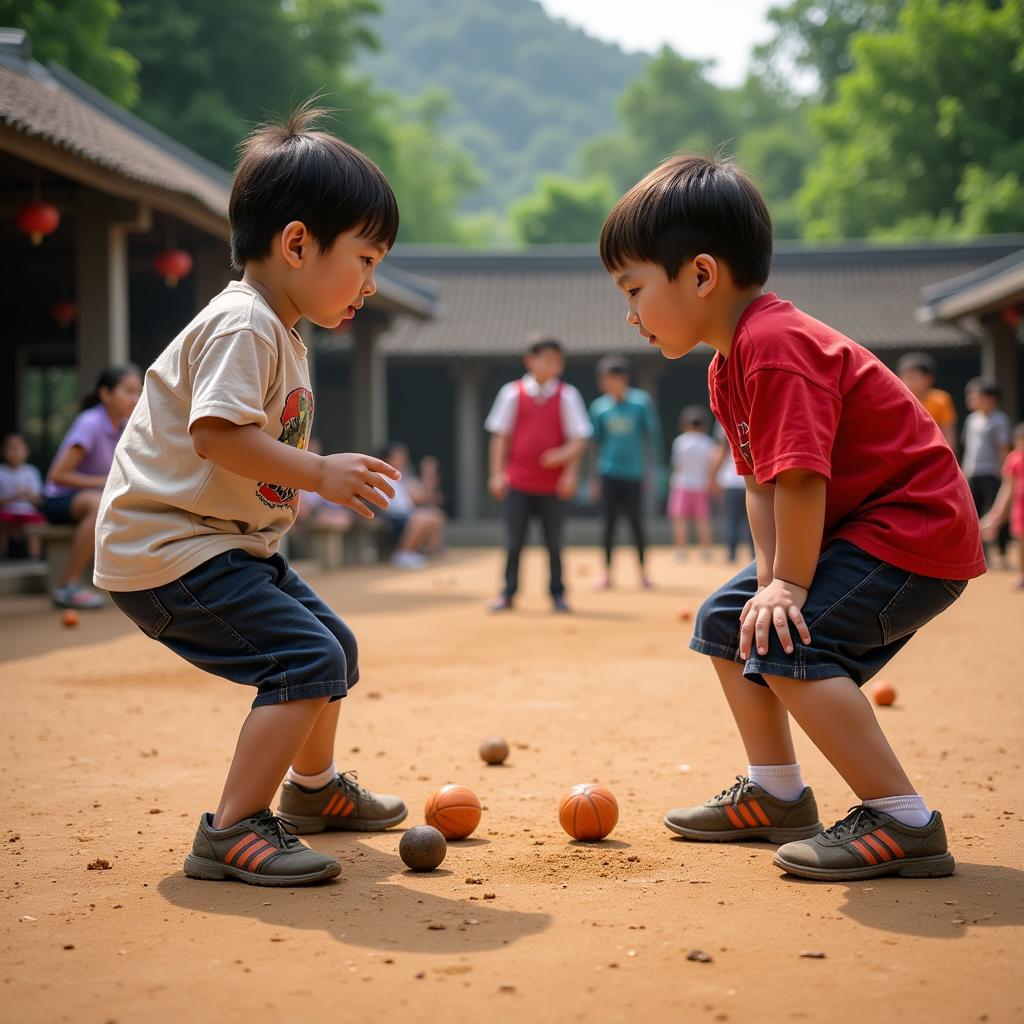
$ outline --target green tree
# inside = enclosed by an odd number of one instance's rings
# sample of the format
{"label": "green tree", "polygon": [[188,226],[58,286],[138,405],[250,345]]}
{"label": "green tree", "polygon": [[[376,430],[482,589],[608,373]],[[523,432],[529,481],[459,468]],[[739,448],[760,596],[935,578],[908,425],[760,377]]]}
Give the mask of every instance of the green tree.
{"label": "green tree", "polygon": [[834,99],[836,81],[852,67],[851,43],[858,33],[885,31],[894,27],[906,0],[791,0],[791,2],[772,7],[766,16],[776,31],[771,41],[756,48],[754,58],[759,73],[784,87],[785,77],[793,68],[812,73],[816,79],[822,97],[826,102]]}
{"label": "green tree", "polygon": [[836,101],[818,110],[813,119],[823,141],[820,158],[808,175],[799,200],[808,236],[816,239],[865,236],[908,237],[912,235],[967,234],[981,230],[1024,230],[1024,195],[1019,174],[1024,160],[1024,35],[1024,0],[1009,0],[1001,5],[981,0],[908,0],[894,32],[860,35],[853,40],[854,69],[838,82]]}
{"label": "green tree", "polygon": [[607,179],[599,178],[582,181],[551,175],[543,175],[534,194],[519,201],[512,207],[510,215],[515,233],[519,241],[525,244],[586,243],[596,242],[605,217],[616,200],[616,191]]}
{"label": "green tree", "polygon": [[25,30],[32,39],[34,58],[44,63],[52,60],[71,71],[122,105],[131,107],[139,95],[138,74],[139,62],[131,53],[111,41],[111,33],[120,12],[120,4],[115,0],[76,0],[72,4],[49,0],[0,0],[0,24]]}

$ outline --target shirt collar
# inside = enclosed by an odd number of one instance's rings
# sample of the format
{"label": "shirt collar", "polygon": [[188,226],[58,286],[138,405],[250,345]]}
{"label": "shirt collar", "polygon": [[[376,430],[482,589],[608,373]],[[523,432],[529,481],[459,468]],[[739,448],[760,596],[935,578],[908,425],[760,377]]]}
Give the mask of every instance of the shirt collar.
{"label": "shirt collar", "polygon": [[527,394],[531,397],[549,398],[555,393],[560,383],[560,379],[556,377],[551,379],[541,386],[532,375],[528,373],[522,379],[523,386]]}

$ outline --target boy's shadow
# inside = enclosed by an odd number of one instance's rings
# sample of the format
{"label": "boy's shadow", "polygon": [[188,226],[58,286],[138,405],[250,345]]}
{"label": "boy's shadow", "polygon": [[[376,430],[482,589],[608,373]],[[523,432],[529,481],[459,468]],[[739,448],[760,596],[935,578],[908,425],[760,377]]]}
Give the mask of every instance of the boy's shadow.
{"label": "boy's shadow", "polygon": [[315,845],[321,850],[337,854],[343,868],[338,880],[326,884],[291,888],[254,887],[238,882],[212,883],[189,879],[180,872],[162,879],[157,889],[174,906],[199,913],[223,914],[244,919],[254,918],[282,929],[320,930],[336,940],[382,950],[452,954],[499,948],[542,931],[552,923],[550,914],[508,911],[482,898],[489,886],[467,886],[461,899],[431,892],[432,883],[450,892],[452,875],[484,868],[451,864],[452,852],[437,872],[415,875],[407,872],[398,855],[381,851],[363,842],[364,837],[354,834],[333,835]]}
{"label": "boy's shadow", "polygon": [[[887,878],[838,883],[846,886],[845,903],[837,909],[864,926],[889,932],[943,939],[963,937],[973,927],[1010,927],[1024,925],[1024,871],[1009,867],[958,862],[954,876],[930,880]],[[783,874],[783,882],[797,885],[820,886],[821,882],[804,880]]]}

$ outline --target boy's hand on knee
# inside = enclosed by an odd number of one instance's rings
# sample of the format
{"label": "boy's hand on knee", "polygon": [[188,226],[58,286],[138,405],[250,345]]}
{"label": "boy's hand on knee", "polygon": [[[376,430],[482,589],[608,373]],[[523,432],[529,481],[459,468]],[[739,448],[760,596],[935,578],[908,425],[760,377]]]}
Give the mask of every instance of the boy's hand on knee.
{"label": "boy's hand on knee", "polygon": [[322,457],[320,480],[317,492],[329,501],[345,506],[365,518],[372,519],[374,514],[370,505],[383,509],[387,508],[390,499],[395,496],[395,491],[385,478],[400,479],[402,474],[389,464],[373,457],[355,453],[329,455]]}
{"label": "boy's hand on knee", "polygon": [[794,648],[790,625],[795,626],[801,641],[806,644],[810,643],[811,637],[801,611],[808,595],[807,590],[794,584],[774,578],[768,585],[761,589],[745,605],[740,615],[741,625],[739,646],[741,658],[747,659],[750,655],[752,637],[755,641],[758,655],[767,654],[770,629],[775,628],[786,653],[791,654]]}

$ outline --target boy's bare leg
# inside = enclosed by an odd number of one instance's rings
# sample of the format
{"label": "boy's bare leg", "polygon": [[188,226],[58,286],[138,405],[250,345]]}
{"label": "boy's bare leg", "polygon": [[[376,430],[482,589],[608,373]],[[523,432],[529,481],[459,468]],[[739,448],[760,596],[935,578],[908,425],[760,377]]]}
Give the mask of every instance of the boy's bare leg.
{"label": "boy's bare leg", "polygon": [[884,735],[866,697],[849,677],[840,677],[810,681],[765,675],[772,692],[786,708],[807,735],[862,801],[900,795],[915,795],[916,791]]}
{"label": "boy's bare leg", "polygon": [[743,677],[740,663],[720,658],[711,658],[742,739],[750,765],[788,765],[797,763],[786,709],[770,688],[760,686]]}
{"label": "boy's bare leg", "polygon": [[291,766],[297,773],[304,775],[315,775],[321,773],[333,763],[335,755],[335,740],[342,700],[329,702],[321,711],[301,748],[292,759]]}
{"label": "boy's bare leg", "polygon": [[71,512],[76,521],[76,527],[72,539],[66,574],[60,585],[65,585],[78,582],[94,553],[96,520],[101,493],[93,490],[83,490],[75,494],[71,504]]}
{"label": "boy's bare leg", "polygon": [[425,518],[414,512],[407,523],[397,546],[397,551],[416,553],[426,544],[433,528],[431,523]]}
{"label": "boy's bare leg", "polygon": [[268,807],[297,751],[301,749],[328,701],[327,697],[286,702],[254,708],[243,723],[217,812],[214,817],[213,828],[225,828]]}

